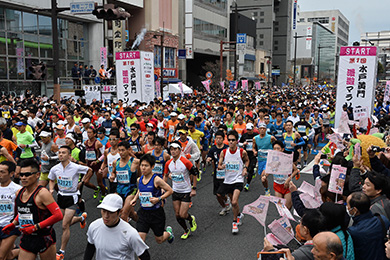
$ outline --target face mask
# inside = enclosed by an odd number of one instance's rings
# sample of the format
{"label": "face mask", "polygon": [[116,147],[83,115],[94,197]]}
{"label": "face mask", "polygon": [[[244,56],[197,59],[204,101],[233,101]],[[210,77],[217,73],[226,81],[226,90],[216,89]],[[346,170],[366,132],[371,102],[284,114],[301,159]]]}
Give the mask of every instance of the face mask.
{"label": "face mask", "polygon": [[355,214],[351,214],[350,211],[349,212],[347,205],[346,207],[346,211],[349,216],[350,218],[351,216],[351,218],[355,216]]}

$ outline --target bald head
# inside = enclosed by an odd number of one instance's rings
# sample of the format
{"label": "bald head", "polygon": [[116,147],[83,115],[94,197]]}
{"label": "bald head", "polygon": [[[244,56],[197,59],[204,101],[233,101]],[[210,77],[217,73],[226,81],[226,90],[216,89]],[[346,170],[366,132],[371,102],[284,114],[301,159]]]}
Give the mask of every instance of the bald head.
{"label": "bald head", "polygon": [[315,260],[337,260],[342,259],[343,255],[343,247],[341,241],[337,235],[335,233],[331,232],[321,232],[314,236],[313,241],[314,246],[311,252],[312,252]]}

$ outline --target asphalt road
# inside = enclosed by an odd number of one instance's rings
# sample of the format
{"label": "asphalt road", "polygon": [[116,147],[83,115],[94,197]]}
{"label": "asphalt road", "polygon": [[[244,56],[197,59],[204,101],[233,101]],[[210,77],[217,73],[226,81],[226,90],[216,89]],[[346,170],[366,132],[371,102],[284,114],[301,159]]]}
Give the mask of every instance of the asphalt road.
{"label": "asphalt road", "polygon": [[[183,231],[175,219],[171,198],[167,198],[167,203],[165,207],[165,211],[167,219],[166,225],[172,225],[175,236],[175,241],[171,244],[165,242],[159,245],[156,242],[152,231],[149,232],[146,242],[150,249],[151,259],[184,259],[188,260],[211,259],[256,259],[257,254],[263,247],[264,229],[254,217],[247,215],[243,218],[243,223],[239,228],[239,232],[236,236],[231,233],[233,216],[232,212],[224,216],[219,216],[220,207],[213,193],[213,185],[211,173],[212,168],[208,166],[206,174],[202,174],[202,179],[198,184],[197,196],[193,200],[193,206],[190,210],[190,214],[195,215],[198,227],[196,231],[192,233],[187,240],[180,240]],[[72,260],[82,260],[87,242],[87,238],[86,234],[89,223],[100,217],[100,211],[96,207],[99,203],[98,199],[94,200],[92,196],[92,190],[85,187],[83,197],[86,202],[86,209],[88,213],[88,223],[86,229],[81,229],[78,223],[71,227],[71,237],[66,252],[65,259]],[[257,199],[260,195],[264,195],[264,189],[261,183],[259,176],[252,180],[249,192],[242,191],[239,202],[241,211],[244,205],[251,203]],[[281,218],[278,213],[274,204],[270,203],[266,223],[269,224],[275,219]],[[299,187],[303,180],[313,183],[312,175],[308,174],[301,174],[301,178],[297,181],[294,178],[294,183]],[[57,223],[55,226],[57,237],[57,249],[59,248],[62,233],[61,228],[61,224]],[[269,185],[271,189],[271,194],[274,194],[272,187],[272,177],[269,177]],[[294,227],[299,222],[291,222]],[[288,245],[295,247],[294,241]],[[115,241],[107,241],[107,243],[115,243]],[[96,178],[92,180],[96,183]],[[130,223],[135,226],[134,222]],[[266,232],[270,232],[268,228]]]}

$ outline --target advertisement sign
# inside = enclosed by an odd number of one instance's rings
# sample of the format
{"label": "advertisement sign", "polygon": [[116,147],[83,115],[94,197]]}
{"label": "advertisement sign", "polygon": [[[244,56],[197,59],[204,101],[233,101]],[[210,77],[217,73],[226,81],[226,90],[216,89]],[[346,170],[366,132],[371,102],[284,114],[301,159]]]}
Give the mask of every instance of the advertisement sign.
{"label": "advertisement sign", "polygon": [[20,74],[18,73],[23,73],[25,72],[24,68],[23,53],[23,48],[16,48],[17,62],[17,73]]}
{"label": "advertisement sign", "polygon": [[343,105],[351,106],[353,108],[364,104],[368,109],[367,113],[371,116],[374,103],[374,97],[377,68],[377,47],[371,46],[346,46],[340,48],[339,68],[337,88],[336,103],[335,128],[336,128],[340,125],[340,120],[343,109],[342,110]]}
{"label": "advertisement sign", "polygon": [[121,20],[114,20],[112,21],[113,27],[113,44],[114,54],[118,53],[116,52],[121,52],[123,49],[123,43],[124,29],[124,25]]}
{"label": "advertisement sign", "polygon": [[137,100],[148,103],[153,100],[155,96],[154,87],[154,67],[153,52],[133,51],[128,52],[117,52],[115,56],[116,58],[117,84],[117,95],[118,99],[122,99],[124,103],[128,104],[137,99]]}
{"label": "advertisement sign", "polygon": [[104,68],[107,68],[107,47],[101,47],[100,50],[100,65],[104,65]]}

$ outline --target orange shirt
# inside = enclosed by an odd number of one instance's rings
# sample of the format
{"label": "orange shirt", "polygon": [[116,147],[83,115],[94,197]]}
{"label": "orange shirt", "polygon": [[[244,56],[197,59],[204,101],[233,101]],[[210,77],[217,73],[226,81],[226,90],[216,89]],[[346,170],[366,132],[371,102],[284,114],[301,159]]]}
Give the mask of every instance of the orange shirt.
{"label": "orange shirt", "polygon": [[171,142],[173,139],[176,127],[179,122],[179,120],[177,120],[174,122],[171,120],[169,120],[167,124],[168,134],[168,142]]}
{"label": "orange shirt", "polygon": [[238,123],[233,126],[233,130],[236,130],[240,136],[241,136],[243,132],[246,128],[246,123],[244,123],[240,125]]}
{"label": "orange shirt", "polygon": [[13,156],[13,152],[17,149],[17,145],[14,143],[4,138],[2,139],[4,140],[0,141],[0,145],[6,148],[8,152],[11,156]]}

